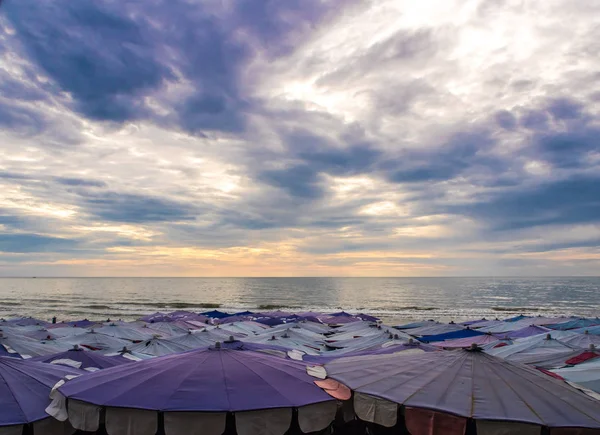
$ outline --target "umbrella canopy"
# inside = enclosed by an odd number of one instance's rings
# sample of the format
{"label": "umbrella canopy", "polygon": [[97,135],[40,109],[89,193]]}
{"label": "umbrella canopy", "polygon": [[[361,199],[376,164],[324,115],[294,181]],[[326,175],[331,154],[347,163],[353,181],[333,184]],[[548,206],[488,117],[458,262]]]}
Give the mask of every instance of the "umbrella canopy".
{"label": "umbrella canopy", "polygon": [[596,347],[600,347],[600,335],[589,334],[587,331],[582,334],[575,334],[571,336],[560,339],[558,340],[571,346],[576,347],[582,349],[588,349],[591,345]]}
{"label": "umbrella canopy", "polygon": [[115,357],[111,357],[102,355],[96,352],[86,351],[78,347],[67,351],[48,356],[37,357],[31,360],[35,361],[57,365],[66,366],[92,371],[95,369],[104,369],[117,366],[124,364],[134,362],[121,356]]}
{"label": "umbrella canopy", "polygon": [[595,335],[600,335],[600,326],[592,326],[590,327],[584,327],[570,330],[570,332],[583,333],[587,333]]}
{"label": "umbrella canopy", "polygon": [[175,343],[167,339],[154,338],[128,347],[129,351],[135,353],[139,353],[152,356],[161,356],[184,352],[190,350],[190,347]]}
{"label": "umbrella canopy", "polygon": [[27,424],[49,417],[44,410],[50,403],[49,395],[51,390],[56,383],[68,375],[78,376],[83,373],[76,369],[5,357],[0,357],[0,427]]}
{"label": "umbrella canopy", "polygon": [[222,319],[231,316],[230,314],[216,310],[210,310],[212,311],[208,311],[200,313],[200,315],[207,316],[205,317],[216,319]]}
{"label": "umbrella canopy", "polygon": [[358,393],[358,401],[355,393],[355,407],[358,415],[364,414],[364,399],[372,396],[406,406],[406,418],[407,426],[415,416],[412,412],[413,408],[435,411],[478,420],[527,423],[551,427],[600,428],[600,403],[558,380],[547,376],[534,369],[502,360],[477,350],[462,350],[454,352],[431,352],[405,356],[401,353],[374,357],[360,357],[349,360],[341,359],[325,365],[328,377],[346,385]]}
{"label": "umbrella canopy", "polygon": [[600,319],[598,318],[591,319],[585,318],[581,318],[579,319],[571,320],[566,322],[549,325],[547,325],[549,328],[557,330],[568,330],[581,328],[595,326],[600,325]]}
{"label": "umbrella canopy", "polygon": [[426,326],[439,325],[440,323],[433,320],[428,320],[424,321],[421,321],[395,326],[396,329],[413,329],[422,327]]}
{"label": "umbrella canopy", "polygon": [[425,326],[411,329],[407,331],[410,335],[417,336],[423,336],[443,334],[451,332],[460,331],[466,328],[462,326],[457,324],[436,324],[438,325]]}
{"label": "umbrella canopy", "polygon": [[568,367],[552,370],[553,373],[557,374],[567,381],[568,381],[589,389],[597,393],[600,393],[600,361],[594,359],[589,361],[572,367]]}
{"label": "umbrella canopy", "polygon": [[114,323],[110,323],[112,324],[95,329],[96,333],[105,335],[116,338],[133,341],[141,341],[146,340],[152,338],[154,334],[146,328],[146,330],[129,325],[118,325]]}
{"label": "umbrella canopy", "polygon": [[510,331],[503,333],[495,333],[495,335],[501,338],[508,338],[513,339],[524,338],[542,334],[546,334],[550,329],[540,326],[534,325],[530,325],[516,330]]}
{"label": "umbrella canopy", "polygon": [[473,329],[466,328],[464,329],[455,331],[441,334],[433,335],[428,335],[422,336],[418,339],[423,342],[435,342],[447,340],[451,340],[463,338],[472,337],[480,335],[484,335],[484,333]]}
{"label": "umbrella canopy", "polygon": [[485,334],[476,336],[443,341],[441,342],[432,343],[433,346],[449,349],[453,349],[468,348],[474,344],[482,346],[499,342],[499,339],[493,335],[489,334]]}
{"label": "umbrella canopy", "polygon": [[301,363],[251,351],[239,351],[228,349],[207,348],[174,355],[152,359],[99,372],[69,382],[58,390],[67,397],[102,406],[126,407],[162,411],[188,411],[229,412],[288,407],[296,407],[331,400],[330,396],[314,385],[313,380],[306,372],[306,365]]}
{"label": "umbrella canopy", "polygon": [[121,348],[131,343],[131,342],[102,334],[97,333],[93,330],[85,333],[59,339],[55,342],[66,344],[70,346],[77,345],[83,346],[95,350],[105,350],[117,348]]}
{"label": "umbrella canopy", "polygon": [[42,342],[23,336],[6,336],[2,333],[0,333],[0,346],[4,346],[7,350],[11,350],[19,354],[25,359],[38,356],[53,354],[62,351],[67,350],[68,346],[60,343],[56,340]]}
{"label": "umbrella canopy", "polygon": [[147,325],[147,329],[154,334],[158,334],[164,337],[174,336],[183,334],[188,332],[188,329],[180,326],[176,324],[168,322],[159,322],[155,323],[151,323]]}
{"label": "umbrella canopy", "polygon": [[548,336],[542,336],[537,340],[531,340],[527,339],[522,342],[515,342],[511,345],[492,349],[486,351],[490,354],[505,359],[517,362],[530,362],[533,360],[537,360],[552,356],[558,353],[571,351],[576,348]]}
{"label": "umbrella canopy", "polygon": [[[136,425],[150,427],[146,433],[155,434],[157,425],[157,411],[164,412],[165,430],[176,419],[187,419],[188,423],[181,433],[221,434],[224,430],[226,412],[235,412],[238,433],[250,434],[261,433],[283,434],[289,427],[292,417],[292,408],[299,408],[298,418],[301,427],[312,424],[308,414],[304,415],[303,409],[323,403],[330,412],[321,427],[312,430],[324,429],[335,417],[336,405],[331,397],[314,384],[314,379],[306,373],[306,364],[252,351],[241,351],[223,348],[207,348],[181,354],[162,357],[97,372],[68,382],[59,388],[59,392],[69,398],[69,407],[73,401],[91,406],[106,407],[106,424],[108,429],[119,416],[128,413],[131,422],[137,418]],[[89,428],[92,418],[83,423],[71,420],[74,426]],[[204,419],[204,423],[197,421],[190,425],[190,418]],[[211,419],[211,424],[206,423],[206,419]],[[213,422],[219,418],[219,425]],[[97,422],[91,427],[97,427]]]}

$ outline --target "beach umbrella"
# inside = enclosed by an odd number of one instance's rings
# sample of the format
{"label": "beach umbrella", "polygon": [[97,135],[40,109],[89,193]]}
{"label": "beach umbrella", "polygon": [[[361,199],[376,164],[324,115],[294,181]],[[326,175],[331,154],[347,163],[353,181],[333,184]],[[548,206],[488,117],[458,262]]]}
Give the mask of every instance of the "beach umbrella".
{"label": "beach umbrella", "polygon": [[492,325],[487,326],[477,327],[477,330],[483,332],[496,334],[507,333],[518,330],[531,325],[530,319],[527,318],[512,322],[503,321]]}
{"label": "beach umbrella", "polygon": [[516,339],[529,337],[543,334],[547,334],[551,330],[547,328],[540,326],[535,325],[531,325],[522,328],[504,333],[497,333],[493,334],[500,338],[507,339]]}
{"label": "beach umbrella", "polygon": [[481,346],[488,345],[500,342],[499,338],[491,334],[483,334],[483,335],[461,338],[450,340],[440,342],[432,343],[432,345],[440,348],[449,349],[463,349],[471,347],[474,344]]}
{"label": "beach umbrella", "polygon": [[76,369],[5,357],[0,357],[0,433],[21,435],[23,425],[34,424],[34,433],[46,435],[56,434],[62,435],[63,425],[59,424],[49,417],[45,410],[50,403],[49,395],[53,387],[66,376],[77,376],[84,373]]}
{"label": "beach umbrella", "polygon": [[555,428],[583,428],[600,429],[600,403],[561,381],[545,375],[535,369],[496,358],[477,349],[468,350],[432,352],[403,356],[402,352],[396,354],[336,360],[325,365],[327,375],[331,382],[340,382],[354,391],[354,407],[358,418],[391,427],[397,423],[398,405],[403,405],[406,427],[412,435],[439,433],[446,435],[464,435],[468,419],[475,419],[478,435],[499,434],[540,434],[542,427]]}
{"label": "beach umbrella", "polygon": [[112,367],[133,362],[130,360],[119,356],[115,357],[105,356],[96,352],[90,351],[84,351],[82,347],[75,346],[73,349],[52,355],[33,358],[32,361],[36,361],[50,364],[66,366],[91,371]]}
{"label": "beach umbrella", "polygon": [[251,321],[236,321],[238,322],[224,323],[220,323],[219,325],[222,330],[232,332],[232,333],[243,334],[247,336],[264,332],[264,331],[269,329],[268,325],[264,325],[257,322]]}
{"label": "beach umbrella", "polygon": [[325,364],[338,359],[364,356],[371,355],[382,355],[402,352],[406,355],[417,353],[436,351],[440,350],[432,345],[421,343],[415,340],[411,340],[411,342],[405,343],[391,342],[378,346],[367,349],[350,351],[351,352],[339,353],[335,351],[324,352],[319,355],[303,355],[301,360],[317,364]]}
{"label": "beach umbrella", "polygon": [[353,317],[343,316],[329,316],[325,315],[319,317],[318,320],[322,323],[328,325],[341,325],[358,322],[362,322],[360,318],[352,316]]}
{"label": "beach umbrella", "polygon": [[527,339],[522,342],[516,341],[511,345],[498,348],[494,348],[486,351],[488,353],[495,356],[512,361],[525,363],[544,359],[552,356],[558,353],[572,351],[576,347],[565,344],[556,339],[552,338],[552,335],[548,334],[544,336],[541,336],[535,340]]}
{"label": "beach umbrella", "polygon": [[474,337],[480,335],[484,335],[484,333],[474,329],[466,328],[463,329],[445,333],[434,335],[424,335],[419,338],[420,341],[429,343],[433,342],[437,342],[447,340],[451,340],[470,337]]}
{"label": "beach umbrella", "polygon": [[11,325],[14,326],[47,326],[52,323],[31,317],[18,317],[20,318],[15,318],[7,320],[2,323],[7,326]]}
{"label": "beach umbrella", "polygon": [[259,343],[278,346],[287,348],[291,350],[296,349],[312,355],[318,355],[321,349],[321,343],[305,336],[295,330],[290,329],[282,330],[271,333],[268,332],[257,336],[245,338],[245,341],[251,343]]}
{"label": "beach umbrella", "polygon": [[22,358],[27,359],[33,357],[52,354],[66,350],[70,347],[57,341],[57,340],[46,341],[42,342],[27,337],[11,335],[8,336],[4,335],[4,332],[0,332],[0,346],[2,346],[8,351],[18,353]]}
{"label": "beach umbrella", "polygon": [[210,338],[204,334],[188,331],[187,333],[176,336],[170,337],[167,340],[172,343],[185,347],[187,350],[210,346],[215,344],[216,341],[220,341],[221,339],[214,340]]}
{"label": "beach umbrella", "polygon": [[184,352],[190,350],[190,347],[175,343],[167,339],[163,339],[156,337],[130,346],[126,349],[134,353],[139,353],[149,355],[155,357]]}
{"label": "beach umbrella", "polygon": [[230,314],[216,310],[210,310],[212,311],[208,311],[200,313],[199,314],[206,317],[214,319],[222,319],[231,316]]}
{"label": "beach umbrella", "polygon": [[83,334],[90,330],[83,327],[62,326],[57,328],[50,328],[51,333],[54,337],[59,338]]}
{"label": "beach umbrella", "polygon": [[504,322],[514,322],[522,320],[531,318],[530,316],[520,315],[510,318],[506,319],[504,319]]}
{"label": "beach umbrella", "polygon": [[157,323],[148,323],[146,328],[150,331],[153,331],[153,334],[159,334],[164,337],[168,337],[183,334],[188,332],[188,329],[177,325],[178,324],[167,322],[159,322]]}
{"label": "beach umbrella", "polygon": [[68,382],[57,390],[68,399],[68,415],[73,426],[81,430],[94,431],[99,427],[100,410],[104,407],[107,432],[112,435],[127,433],[123,426],[136,427],[136,435],[155,435],[158,427],[158,412],[163,413],[165,434],[220,435],[225,431],[226,413],[234,413],[237,433],[241,435],[257,435],[261,434],[282,435],[288,430],[292,422],[293,409],[297,408],[298,424],[304,433],[323,429],[329,425],[335,416],[337,405],[333,399],[314,384],[314,379],[307,374],[305,364],[252,351],[240,351],[216,347],[157,358],[101,371]]}
{"label": "beach umbrella", "polygon": [[126,346],[121,349],[117,350],[112,350],[105,353],[104,352],[104,356],[111,357],[121,357],[135,362],[144,360],[154,358],[154,356],[131,351]]}
{"label": "beach umbrella", "polygon": [[593,391],[596,393],[600,393],[600,360],[593,359],[591,360],[571,367],[567,367],[551,370],[551,372],[558,375],[565,380],[569,382]]}
{"label": "beach umbrella", "polygon": [[96,333],[105,335],[117,338],[136,342],[151,339],[154,334],[149,330],[144,331],[143,328],[138,328],[127,325],[118,325],[114,323],[109,324],[111,325],[101,327],[94,330]]}
{"label": "beach umbrella", "polygon": [[424,326],[410,329],[407,333],[413,336],[421,336],[436,335],[441,334],[458,331],[465,329],[465,327],[461,325],[450,323],[452,324],[440,324]]}
{"label": "beach umbrella", "polygon": [[562,343],[578,348],[583,349],[587,349],[592,345],[596,347],[600,347],[600,336],[598,335],[589,334],[586,330],[583,334],[575,334],[571,336],[559,339]]}
{"label": "beach umbrella", "polygon": [[375,322],[379,321],[379,318],[375,317],[374,316],[362,313],[360,313],[356,315],[356,317],[363,321],[371,322]]}
{"label": "beach umbrella", "polygon": [[585,318],[579,318],[581,319],[576,319],[560,323],[555,324],[547,325],[546,326],[552,329],[559,330],[564,330],[562,331],[568,330],[595,326],[600,325],[600,319],[598,318],[591,319]]}
{"label": "beach umbrella", "polygon": [[593,347],[592,349],[584,350],[579,349],[562,351],[544,355],[524,357],[520,358],[519,363],[526,364],[537,368],[548,369],[552,369],[561,368],[570,365],[577,365],[589,360],[596,358],[600,355]]}
{"label": "beach umbrella", "polygon": [[590,327],[584,327],[570,330],[570,332],[579,333],[586,333],[596,335],[600,335],[600,326],[592,326]]}
{"label": "beach umbrella", "polygon": [[1,343],[0,345],[0,356],[4,356],[11,357],[21,358],[21,357],[18,353],[14,352],[13,353],[9,352],[8,351]]}
{"label": "beach umbrella", "polygon": [[74,345],[84,346],[85,347],[92,350],[106,350],[118,348],[131,344],[131,342],[117,338],[98,333],[93,330],[80,334],[66,337],[56,340],[56,342],[66,344],[70,347]]}
{"label": "beach umbrella", "polygon": [[139,320],[149,323],[152,322],[161,322],[165,321],[165,317],[167,316],[167,313],[160,312],[157,312],[150,314],[140,317]]}

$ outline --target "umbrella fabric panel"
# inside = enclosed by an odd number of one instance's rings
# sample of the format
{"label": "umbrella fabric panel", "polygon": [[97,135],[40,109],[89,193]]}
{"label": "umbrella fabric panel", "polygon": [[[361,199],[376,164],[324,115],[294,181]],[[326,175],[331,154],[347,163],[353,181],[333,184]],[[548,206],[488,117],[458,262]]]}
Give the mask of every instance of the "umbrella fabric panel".
{"label": "umbrella fabric panel", "polygon": [[29,423],[48,417],[44,410],[50,402],[49,395],[52,388],[57,382],[67,375],[81,375],[81,371],[69,368],[49,365],[41,363],[4,357],[0,357],[0,426],[5,426]]}
{"label": "umbrella fabric panel", "polygon": [[566,380],[590,389],[600,394],[600,361],[589,361],[573,367],[568,367],[552,370],[552,372],[562,377]]}
{"label": "umbrella fabric panel", "polygon": [[65,396],[103,406],[126,407],[155,410],[174,411],[235,411],[302,406],[332,399],[327,394],[313,384],[313,378],[308,375],[304,364],[250,351],[220,350],[204,349],[145,361],[97,372],[86,377],[69,382],[59,389]]}
{"label": "umbrella fabric panel", "polygon": [[486,334],[476,336],[445,341],[433,343],[432,345],[437,347],[444,348],[470,348],[473,344],[480,345],[486,345],[499,342],[500,340],[496,337],[492,335]]}
{"label": "umbrella fabric panel", "polygon": [[571,320],[566,322],[549,325],[547,325],[549,328],[557,330],[568,330],[587,327],[595,326],[600,325],[600,318],[592,319],[582,318],[580,319]]}
{"label": "umbrella fabric panel", "polygon": [[535,325],[531,325],[526,327],[504,333],[495,333],[495,335],[501,338],[508,338],[513,339],[524,338],[543,334],[547,334],[551,330],[547,328]]}
{"label": "umbrella fabric panel", "polygon": [[345,384],[353,390],[383,398],[412,407],[425,408],[478,419],[514,421],[559,427],[585,427],[600,428],[600,404],[561,382],[546,376],[533,369],[497,359],[482,352],[461,351],[457,352],[434,352],[404,357],[400,354],[372,358],[354,358],[350,361],[338,360],[326,365],[327,372],[330,377]]}
{"label": "umbrella fabric panel", "polygon": [[48,356],[37,357],[31,360],[46,363],[52,363],[55,361],[65,359],[80,362],[81,364],[80,369],[94,368],[103,369],[133,362],[133,361],[120,357],[113,357],[105,356],[95,352],[79,350],[70,350],[68,351]]}
{"label": "umbrella fabric panel", "polygon": [[417,336],[435,335],[458,331],[465,329],[463,326],[455,324],[440,324],[436,325],[430,326],[425,326],[418,328],[414,328],[408,331],[407,331],[410,335]]}
{"label": "umbrella fabric panel", "polygon": [[426,335],[420,337],[420,341],[425,342],[434,342],[464,338],[477,336],[480,335],[484,335],[484,333],[473,329],[464,329],[455,331],[441,334],[433,335]]}

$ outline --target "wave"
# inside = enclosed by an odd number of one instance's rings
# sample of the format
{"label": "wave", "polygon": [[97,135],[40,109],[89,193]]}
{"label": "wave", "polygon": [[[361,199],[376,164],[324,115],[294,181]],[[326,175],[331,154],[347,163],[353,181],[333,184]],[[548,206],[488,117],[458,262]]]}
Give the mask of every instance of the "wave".
{"label": "wave", "polygon": [[[493,307],[489,308],[493,311],[504,312],[534,312],[541,311],[543,310],[539,308],[525,307]],[[547,309],[544,311],[548,311]]]}
{"label": "wave", "polygon": [[267,310],[288,309],[297,309],[301,307],[294,306],[275,304],[262,304],[257,307],[260,310]]}

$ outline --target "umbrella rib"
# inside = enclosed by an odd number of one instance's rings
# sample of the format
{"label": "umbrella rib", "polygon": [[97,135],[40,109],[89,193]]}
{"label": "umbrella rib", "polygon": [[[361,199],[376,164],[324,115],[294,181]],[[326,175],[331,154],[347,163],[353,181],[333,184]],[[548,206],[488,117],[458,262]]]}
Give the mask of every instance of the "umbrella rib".
{"label": "umbrella rib", "polygon": [[[597,418],[591,416],[582,410],[572,405],[569,401],[565,400],[560,396],[555,395],[551,391],[546,388],[541,384],[534,383],[537,387],[542,389],[571,408],[573,408],[592,420],[598,422],[600,422]],[[529,383],[533,382],[523,376],[516,370],[514,370],[513,364],[509,361],[507,363],[506,369],[515,375],[519,377]],[[592,401],[592,399],[585,396],[581,392],[581,398],[587,400]],[[555,380],[551,377],[547,377],[546,381],[552,382]],[[568,386],[560,384],[560,387],[568,388],[566,387]],[[536,377],[539,373],[535,373]],[[538,376],[546,376],[540,374]],[[509,388],[511,388],[509,384]]]}
{"label": "umbrella rib", "polygon": [[12,389],[8,382],[2,376],[2,379],[7,387],[8,390],[13,398],[15,402],[18,406],[21,413],[25,420],[27,420],[27,417],[20,403],[12,390]]}

